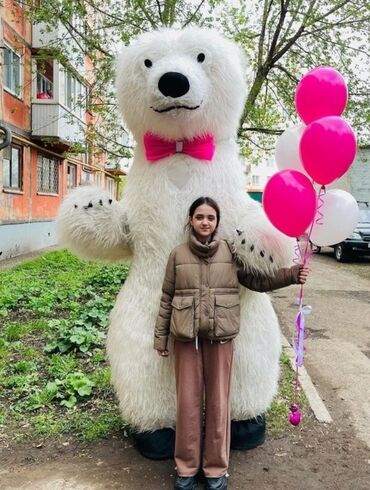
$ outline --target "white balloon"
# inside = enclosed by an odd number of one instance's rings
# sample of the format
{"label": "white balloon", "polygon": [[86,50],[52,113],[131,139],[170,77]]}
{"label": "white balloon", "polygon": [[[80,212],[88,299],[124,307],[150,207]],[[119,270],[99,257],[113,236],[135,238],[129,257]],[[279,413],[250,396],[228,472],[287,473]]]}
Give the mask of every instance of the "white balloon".
{"label": "white balloon", "polygon": [[[359,219],[359,207],[354,197],[349,193],[345,191],[337,189],[333,189],[328,191],[322,196],[323,204],[318,211],[323,214],[323,218],[319,219],[317,214],[313,227],[310,240],[314,244],[318,246],[325,246],[334,245],[341,242],[350,236],[356,227]],[[320,202],[317,204],[320,206]]]}
{"label": "white balloon", "polygon": [[300,159],[299,146],[301,137],[306,127],[304,124],[299,124],[284,131],[277,141],[275,152],[275,158],[277,166],[279,170],[294,169],[299,171],[310,178],[306,172],[302,164]]}

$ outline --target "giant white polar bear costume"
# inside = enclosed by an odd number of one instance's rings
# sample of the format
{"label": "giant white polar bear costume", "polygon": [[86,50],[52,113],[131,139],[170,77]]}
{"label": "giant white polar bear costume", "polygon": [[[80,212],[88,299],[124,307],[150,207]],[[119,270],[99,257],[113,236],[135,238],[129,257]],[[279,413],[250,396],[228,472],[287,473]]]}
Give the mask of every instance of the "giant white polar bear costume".
{"label": "giant white polar bear costume", "polygon": [[[190,204],[198,197],[206,195],[215,199],[221,207],[220,237],[236,242],[237,252],[248,268],[263,274],[291,262],[291,244],[268,223],[259,205],[246,195],[242,168],[235,139],[246,96],[245,64],[241,50],[233,43],[215,32],[196,28],[182,30],[166,29],[141,35],[131,46],[124,49],[117,65],[117,96],[123,116],[136,141],[134,160],[121,202],[112,201],[101,188],[82,187],[69,195],[62,205],[58,221],[61,241],[84,257],[95,259],[119,259],[133,253],[130,273],[118,297],[111,315],[107,344],[113,382],[118,395],[123,418],[140,432],[175,427],[175,392],[173,358],[163,359],[153,350],[153,330],[158,311],[165,268],[170,251],[186,239],[184,229]],[[261,414],[268,408],[277,389],[280,344],[278,323],[268,296],[241,288],[241,328],[236,343],[231,402],[232,420],[246,420]],[[179,142],[206,134],[213,135],[216,148],[212,161],[202,161],[180,153],[150,163],[146,158],[143,139],[148,132]],[[236,234],[236,229],[243,230],[243,235]]]}

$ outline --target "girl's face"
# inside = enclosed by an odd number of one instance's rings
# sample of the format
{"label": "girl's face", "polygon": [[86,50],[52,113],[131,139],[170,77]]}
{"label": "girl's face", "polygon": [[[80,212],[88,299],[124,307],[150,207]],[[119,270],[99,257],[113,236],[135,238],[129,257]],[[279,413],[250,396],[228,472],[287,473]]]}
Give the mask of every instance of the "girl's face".
{"label": "girl's face", "polygon": [[211,236],[214,232],[217,226],[217,215],[215,210],[211,206],[204,204],[197,207],[192,217],[189,218],[189,222],[200,241],[206,242]]}

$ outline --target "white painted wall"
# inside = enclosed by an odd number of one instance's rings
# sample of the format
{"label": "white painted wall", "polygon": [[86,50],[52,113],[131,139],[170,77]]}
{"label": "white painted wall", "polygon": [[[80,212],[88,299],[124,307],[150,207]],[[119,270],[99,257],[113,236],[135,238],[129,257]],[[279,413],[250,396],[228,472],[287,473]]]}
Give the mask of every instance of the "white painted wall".
{"label": "white painted wall", "polygon": [[344,176],[333,183],[329,187],[331,188],[342,189],[352,194],[357,201],[366,201],[370,204],[370,147],[358,149],[357,157],[355,161],[352,165],[349,170]]}
{"label": "white painted wall", "polygon": [[250,165],[246,164],[246,186],[247,190],[262,191],[264,188],[269,178],[278,170],[273,156],[272,156],[262,161],[257,165],[253,164]]}
{"label": "white painted wall", "polygon": [[36,222],[9,224],[4,224],[0,226],[0,260],[3,260],[51,246],[57,243],[55,221],[47,221],[45,222]]}

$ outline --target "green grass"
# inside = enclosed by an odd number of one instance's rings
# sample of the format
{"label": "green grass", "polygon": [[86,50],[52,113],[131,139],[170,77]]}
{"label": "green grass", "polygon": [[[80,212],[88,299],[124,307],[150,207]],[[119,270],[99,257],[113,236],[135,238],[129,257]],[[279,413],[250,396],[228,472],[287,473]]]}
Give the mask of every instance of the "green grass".
{"label": "green grass", "polygon": [[[269,434],[274,437],[278,437],[287,430],[292,428],[289,422],[289,406],[293,403],[294,397],[295,374],[290,365],[289,358],[286,353],[283,352],[280,362],[281,368],[279,387],[279,391],[272,403],[266,417],[267,427]],[[301,411],[306,422],[308,417],[310,417],[310,411],[308,402],[303,392],[299,390],[298,400]]]}
{"label": "green grass", "polygon": [[[2,432],[6,433],[8,438],[18,441],[35,438],[58,438],[68,436],[80,441],[89,442],[120,432],[124,427],[110,382],[110,372],[106,361],[104,347],[109,314],[118,292],[128,273],[127,265],[106,265],[81,261],[66,251],[55,251],[46,254],[37,259],[0,273],[0,423]],[[288,359],[283,354],[281,362],[281,375],[280,390],[267,415],[269,435],[278,436],[289,427],[288,418],[289,406],[293,398],[294,373],[288,366]],[[307,402],[301,397],[301,406],[307,413]]]}
{"label": "green grass", "polygon": [[104,346],[109,314],[117,294],[128,274],[128,265],[107,265],[81,261],[66,251],[55,251],[0,273],[0,425],[10,438],[18,441],[30,438],[72,436],[81,441],[90,441],[106,437],[123,427],[110,381],[110,374],[105,357]]}

